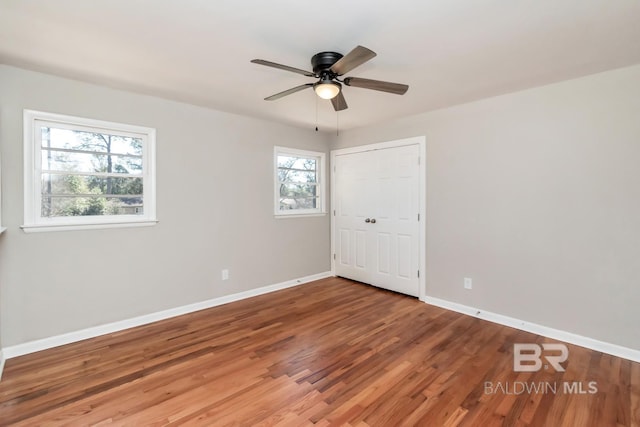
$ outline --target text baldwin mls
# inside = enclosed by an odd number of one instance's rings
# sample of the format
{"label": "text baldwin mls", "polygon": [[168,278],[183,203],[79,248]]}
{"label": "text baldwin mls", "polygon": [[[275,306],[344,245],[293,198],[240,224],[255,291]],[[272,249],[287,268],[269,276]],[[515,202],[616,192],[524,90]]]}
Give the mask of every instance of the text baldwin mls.
{"label": "text baldwin mls", "polygon": [[507,395],[538,394],[577,394],[579,395],[594,394],[598,392],[597,381],[581,382],[578,381],[572,382],[567,381],[563,382],[526,382],[522,381],[506,382],[492,382],[488,381],[484,383],[484,394],[497,394],[499,393]]}

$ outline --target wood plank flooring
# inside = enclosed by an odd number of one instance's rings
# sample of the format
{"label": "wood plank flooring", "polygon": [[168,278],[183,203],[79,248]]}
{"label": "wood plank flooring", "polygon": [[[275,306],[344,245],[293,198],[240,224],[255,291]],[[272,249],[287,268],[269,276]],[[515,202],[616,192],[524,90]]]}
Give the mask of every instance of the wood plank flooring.
{"label": "wood plank flooring", "polygon": [[[404,296],[339,278],[328,279],[69,345],[8,360],[0,387],[0,424],[13,426],[58,425],[62,426],[107,425],[154,426],[158,425],[323,426],[500,426],[636,426],[640,424],[640,364],[571,345],[563,373],[549,368],[533,373],[513,372],[513,344],[555,342],[545,338],[434,307]],[[589,393],[588,382],[597,383],[597,392]],[[544,387],[523,392],[519,387]],[[564,382],[575,388],[564,390]]]}

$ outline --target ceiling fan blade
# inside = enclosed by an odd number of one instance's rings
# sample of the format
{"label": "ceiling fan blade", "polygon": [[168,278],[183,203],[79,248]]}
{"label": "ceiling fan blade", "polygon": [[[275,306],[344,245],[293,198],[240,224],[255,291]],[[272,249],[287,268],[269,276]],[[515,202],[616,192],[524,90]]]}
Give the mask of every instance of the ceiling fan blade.
{"label": "ceiling fan blade", "polygon": [[284,65],[260,59],[254,59],[249,62],[257,64],[271,67],[304,75],[308,77],[316,77],[314,73],[312,72]]}
{"label": "ceiling fan blade", "polygon": [[408,85],[396,83],[374,80],[362,78],[353,77],[349,77],[344,79],[344,83],[349,86],[364,88],[369,89],[391,93],[395,94],[402,95],[406,93],[409,87]]}
{"label": "ceiling fan blade", "polygon": [[361,46],[358,46],[335,63],[330,69],[333,72],[340,76],[345,74],[376,56],[376,53],[365,47]]}
{"label": "ceiling fan blade", "polygon": [[304,84],[284,91],[270,96],[266,98],[265,99],[265,100],[270,101],[276,100],[286,96],[313,86],[313,83],[307,83],[309,84]]}
{"label": "ceiling fan blade", "polygon": [[342,91],[340,91],[337,96],[331,99],[331,101],[333,105],[335,111],[340,111],[344,110],[348,108],[346,101],[343,95]]}

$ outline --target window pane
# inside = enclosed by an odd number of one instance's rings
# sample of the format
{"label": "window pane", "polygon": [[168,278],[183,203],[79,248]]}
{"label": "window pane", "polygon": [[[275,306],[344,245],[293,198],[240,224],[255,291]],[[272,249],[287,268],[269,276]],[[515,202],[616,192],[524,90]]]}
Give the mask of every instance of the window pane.
{"label": "window pane", "polygon": [[110,153],[121,154],[142,155],[142,139],[105,133],[97,133],[82,131],[63,129],[53,127],[41,126],[42,140],[42,148],[57,148]]}
{"label": "window pane", "polygon": [[317,188],[316,185],[310,184],[280,184],[280,197],[295,198],[303,198],[316,197]]}
{"label": "window pane", "polygon": [[131,195],[139,196],[143,194],[143,182],[142,178],[134,177],[106,177],[52,174],[42,174],[41,190],[42,194],[63,195]]}
{"label": "window pane", "polygon": [[317,209],[317,198],[313,198],[280,198],[280,210],[310,209]]}
{"label": "window pane", "polygon": [[278,168],[288,168],[301,170],[306,171],[310,170],[315,171],[316,167],[317,160],[314,158],[305,158],[290,156],[286,156],[278,155]]}
{"label": "window pane", "polygon": [[316,182],[316,175],[315,171],[304,172],[296,170],[286,169],[278,169],[278,177],[280,181],[287,182],[294,182],[307,183]]}
{"label": "window pane", "polygon": [[142,198],[109,198],[101,196],[88,197],[70,196],[56,196],[42,195],[42,208],[41,217],[48,217],[92,216],[115,215],[143,215],[144,211]]}
{"label": "window pane", "polygon": [[117,173],[130,174],[138,175],[142,174],[142,157],[126,157],[104,154],[80,153],[53,151],[42,149],[42,166],[43,170],[86,172]]}

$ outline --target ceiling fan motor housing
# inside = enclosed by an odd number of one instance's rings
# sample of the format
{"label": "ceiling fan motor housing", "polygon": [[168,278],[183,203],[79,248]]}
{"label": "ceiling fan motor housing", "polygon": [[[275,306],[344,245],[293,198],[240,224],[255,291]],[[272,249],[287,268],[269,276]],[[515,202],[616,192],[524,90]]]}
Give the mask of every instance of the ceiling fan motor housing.
{"label": "ceiling fan motor housing", "polygon": [[321,75],[323,71],[327,71],[339,60],[344,56],[340,53],[334,52],[321,52],[311,57],[311,63],[313,68],[313,72],[317,75]]}

